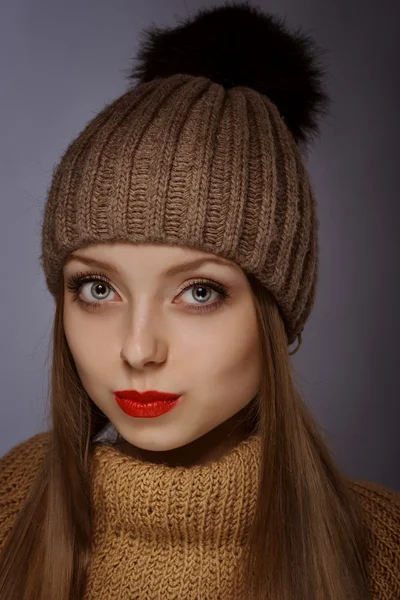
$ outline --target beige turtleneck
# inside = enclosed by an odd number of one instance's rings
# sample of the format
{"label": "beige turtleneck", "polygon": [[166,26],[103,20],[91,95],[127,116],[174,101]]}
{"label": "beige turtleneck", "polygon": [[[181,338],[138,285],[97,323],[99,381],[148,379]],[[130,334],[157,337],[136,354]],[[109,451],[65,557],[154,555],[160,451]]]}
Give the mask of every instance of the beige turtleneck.
{"label": "beige turtleneck", "polygon": [[221,598],[245,598],[244,590],[234,588],[235,565],[248,534],[254,512],[259,471],[258,459],[260,440],[256,435],[243,441],[217,461],[210,464],[187,467],[174,467],[142,461],[125,455],[112,445],[97,445],[94,449],[92,469],[95,514],[94,553],[89,574],[89,590],[84,600],[150,598],[170,599]]}
{"label": "beige turtleneck", "polygon": [[[253,515],[259,478],[260,438],[251,435],[218,460],[210,464],[187,467],[174,467],[142,461],[121,453],[113,443],[112,436],[93,446],[91,472],[93,491],[94,528],[93,551],[88,572],[88,586],[83,600],[243,600],[247,596],[243,585],[233,586],[236,569]],[[371,597],[375,600],[400,600],[400,493],[371,482],[346,479],[352,492],[365,511],[369,525],[368,559],[370,572]],[[41,433],[12,448],[0,461],[0,551],[9,532],[47,449],[49,433]]]}

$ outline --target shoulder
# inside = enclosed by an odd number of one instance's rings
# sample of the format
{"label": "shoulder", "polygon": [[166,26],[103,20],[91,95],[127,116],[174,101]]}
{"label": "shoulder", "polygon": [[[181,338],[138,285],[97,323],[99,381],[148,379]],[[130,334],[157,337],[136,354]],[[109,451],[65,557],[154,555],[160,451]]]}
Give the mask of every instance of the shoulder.
{"label": "shoulder", "polygon": [[43,432],[33,436],[11,448],[7,453],[0,458],[0,501],[3,497],[4,492],[13,492],[22,483],[29,483],[35,477],[35,472],[40,465],[46,453],[49,444],[50,436],[50,432]]}
{"label": "shoulder", "polygon": [[398,600],[400,596],[400,492],[396,491],[373,482],[360,480],[346,479],[351,493],[362,508],[365,517],[368,533],[368,559],[370,572],[372,596],[374,600]]}
{"label": "shoulder", "polygon": [[50,432],[44,432],[35,435],[11,448],[7,453],[0,458],[0,549],[8,533],[11,529],[13,522],[25,499],[45,456],[49,444],[50,436]]}

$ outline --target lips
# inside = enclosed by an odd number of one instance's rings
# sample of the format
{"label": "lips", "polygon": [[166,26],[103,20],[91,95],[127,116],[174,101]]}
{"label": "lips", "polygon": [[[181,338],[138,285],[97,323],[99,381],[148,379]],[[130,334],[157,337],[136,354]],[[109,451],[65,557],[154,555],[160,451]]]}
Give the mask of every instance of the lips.
{"label": "lips", "polygon": [[145,403],[158,401],[169,401],[176,400],[180,395],[162,392],[155,390],[149,390],[145,392],[139,392],[135,390],[124,390],[114,392],[117,399],[124,400],[133,400],[139,402]]}

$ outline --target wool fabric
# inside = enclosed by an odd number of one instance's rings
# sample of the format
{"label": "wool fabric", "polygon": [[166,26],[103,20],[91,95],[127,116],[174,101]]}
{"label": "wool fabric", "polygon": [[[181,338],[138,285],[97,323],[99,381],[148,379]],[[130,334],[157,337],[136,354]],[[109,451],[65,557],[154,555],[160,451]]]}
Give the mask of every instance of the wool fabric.
{"label": "wool fabric", "polygon": [[[142,461],[123,454],[103,437],[103,443],[93,444],[91,467],[94,531],[93,550],[84,600],[235,600],[247,598],[244,586],[233,584],[238,562],[248,533],[255,505],[255,492],[260,472],[260,437],[253,435],[241,442],[217,461],[202,466],[174,467]],[[345,478],[353,495],[363,507],[368,531],[368,564],[372,600],[400,600],[400,493],[371,482],[359,481]],[[11,449],[0,461],[0,551],[3,546],[43,459],[48,445],[49,433],[45,432],[32,437]]]}
{"label": "wool fabric", "polygon": [[178,74],[138,85],[104,108],[69,145],[54,173],[44,211],[41,261],[49,291],[55,298],[61,278],[63,260],[76,249],[101,242],[163,243],[190,247],[217,254],[235,262],[249,274],[254,275],[273,295],[281,311],[289,346],[299,337],[314,305],[318,272],[318,224],[315,199],[299,148],[274,103],[253,89],[239,86],[229,89],[202,76]]}

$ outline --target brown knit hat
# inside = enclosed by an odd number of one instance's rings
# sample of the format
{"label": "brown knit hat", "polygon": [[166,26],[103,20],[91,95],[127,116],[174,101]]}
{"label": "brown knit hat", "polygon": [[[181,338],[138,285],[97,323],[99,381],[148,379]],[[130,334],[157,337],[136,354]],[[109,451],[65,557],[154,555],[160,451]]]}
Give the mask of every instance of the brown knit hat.
{"label": "brown knit hat", "polygon": [[69,146],[54,172],[44,212],[41,261],[50,293],[55,297],[64,259],[73,251],[89,244],[104,242],[162,243],[193,247],[225,257],[256,277],[274,295],[284,320],[289,346],[301,333],[314,304],[318,271],[318,224],[315,201],[300,149],[317,132],[316,117],[326,112],[328,98],[320,87],[321,70],[316,61],[319,51],[311,39],[299,33],[288,33],[279,19],[246,4],[227,5],[203,11],[174,29],[150,29],[138,55],[139,66],[130,75],[138,84],[102,110]]}

